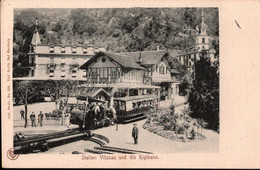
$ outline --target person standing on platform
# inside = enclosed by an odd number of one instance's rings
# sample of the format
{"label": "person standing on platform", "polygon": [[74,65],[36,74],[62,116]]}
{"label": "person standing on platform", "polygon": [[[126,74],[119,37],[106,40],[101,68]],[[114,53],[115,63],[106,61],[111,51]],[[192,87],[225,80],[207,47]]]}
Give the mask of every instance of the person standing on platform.
{"label": "person standing on platform", "polygon": [[44,115],[43,114],[41,110],[40,113],[38,116],[38,121],[40,125],[41,127],[42,125],[42,123]]}
{"label": "person standing on platform", "polygon": [[137,124],[134,124],[134,126],[132,130],[132,136],[134,139],[134,144],[138,144],[138,131]]}
{"label": "person standing on platform", "polygon": [[67,127],[68,128],[69,128],[70,122],[70,113],[66,113],[68,114],[65,114],[65,123]]}
{"label": "person standing on platform", "polygon": [[25,113],[23,109],[22,108],[20,112],[21,116],[21,120],[25,119],[24,118],[24,113]]}
{"label": "person standing on platform", "polygon": [[36,117],[33,111],[32,114],[30,116],[31,121],[31,125],[32,127],[36,127],[35,119]]}

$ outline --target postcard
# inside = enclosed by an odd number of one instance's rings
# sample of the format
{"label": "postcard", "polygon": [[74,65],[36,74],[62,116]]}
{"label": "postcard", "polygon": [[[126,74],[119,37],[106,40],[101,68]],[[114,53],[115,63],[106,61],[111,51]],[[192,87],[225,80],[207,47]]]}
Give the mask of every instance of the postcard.
{"label": "postcard", "polygon": [[1,7],[1,36],[2,148],[2,164],[4,168],[156,168],[260,168],[259,104],[260,71],[259,67],[260,27],[260,1],[152,1],[125,1],[111,0],[88,1],[14,0],[3,0]]}

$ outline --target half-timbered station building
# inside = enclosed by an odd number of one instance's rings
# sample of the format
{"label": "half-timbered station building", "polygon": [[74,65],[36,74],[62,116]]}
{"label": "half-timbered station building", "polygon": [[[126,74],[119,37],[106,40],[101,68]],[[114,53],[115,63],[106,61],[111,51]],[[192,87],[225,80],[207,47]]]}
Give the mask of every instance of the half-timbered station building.
{"label": "half-timbered station building", "polygon": [[122,53],[100,52],[96,54],[79,68],[86,70],[86,84],[81,85],[82,90],[82,94],[97,90],[101,88],[107,91],[111,96],[110,101],[110,105],[112,105],[118,110],[122,109],[123,110],[130,111],[142,104],[144,105],[153,106],[158,105],[158,101],[162,100],[171,99],[178,94],[178,83],[177,77],[179,73],[175,70],[170,68],[169,62],[167,59],[168,54],[164,51],[145,51],[147,52]]}

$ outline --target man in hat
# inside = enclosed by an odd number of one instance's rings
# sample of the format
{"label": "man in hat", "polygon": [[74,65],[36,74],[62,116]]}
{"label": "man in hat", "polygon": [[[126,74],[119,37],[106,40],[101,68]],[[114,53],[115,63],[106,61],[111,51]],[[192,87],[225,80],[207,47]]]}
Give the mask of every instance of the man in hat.
{"label": "man in hat", "polygon": [[23,109],[22,108],[20,112],[21,116],[21,120],[25,119],[24,118],[24,113],[25,113]]}
{"label": "man in hat", "polygon": [[36,127],[35,119],[36,117],[33,111],[32,114],[30,116],[31,121],[31,125],[32,127]]}
{"label": "man in hat", "polygon": [[138,144],[138,131],[137,124],[134,124],[134,126],[132,130],[132,136],[134,139],[134,144]]}
{"label": "man in hat", "polygon": [[42,125],[42,123],[44,115],[43,114],[41,110],[38,116],[38,122],[40,125],[41,127]]}

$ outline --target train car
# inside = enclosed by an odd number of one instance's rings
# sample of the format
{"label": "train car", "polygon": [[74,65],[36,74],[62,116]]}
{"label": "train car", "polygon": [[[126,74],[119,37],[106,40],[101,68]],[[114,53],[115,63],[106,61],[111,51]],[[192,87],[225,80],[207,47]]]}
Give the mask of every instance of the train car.
{"label": "train car", "polygon": [[158,108],[158,97],[154,95],[143,95],[139,96],[133,96],[119,97],[114,99],[114,108],[116,109],[117,119],[119,123],[125,123],[141,119],[142,118],[146,118],[146,114],[150,109],[154,108]]}

